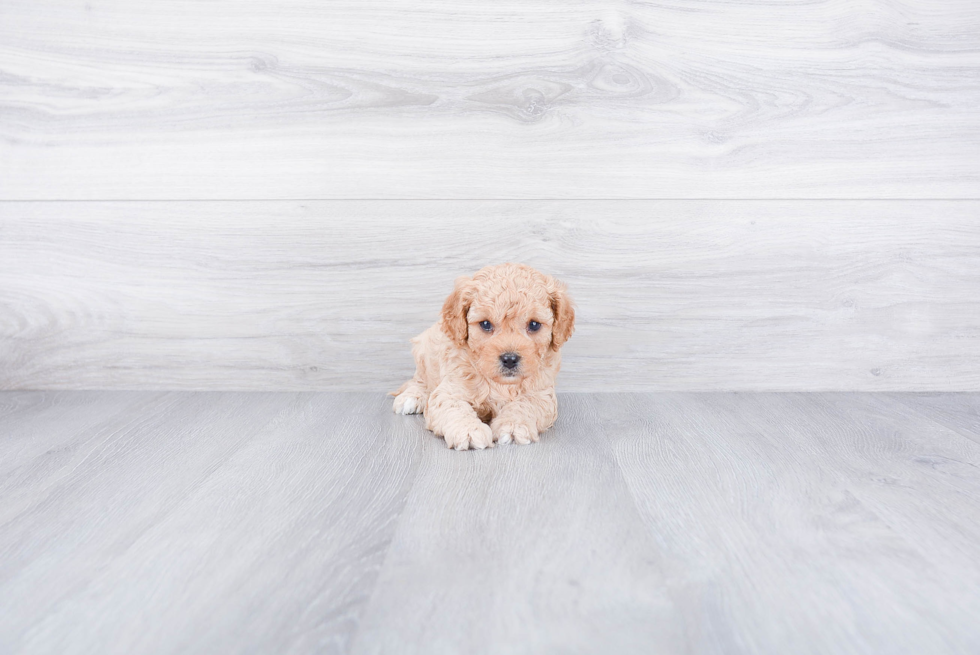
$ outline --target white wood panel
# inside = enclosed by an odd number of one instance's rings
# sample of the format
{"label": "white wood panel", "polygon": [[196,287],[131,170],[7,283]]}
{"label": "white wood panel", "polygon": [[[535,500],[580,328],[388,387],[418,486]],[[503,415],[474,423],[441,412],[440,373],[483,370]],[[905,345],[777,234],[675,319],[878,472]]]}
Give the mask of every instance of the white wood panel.
{"label": "white wood panel", "polygon": [[980,181],[980,5],[974,0],[775,1],[677,0],[662,2],[508,0],[492,3],[470,0],[319,2],[313,0],[157,1],[142,2],[4,0],[0,9],[0,199],[428,198],[977,197]]}
{"label": "white wood panel", "polygon": [[490,263],[521,260],[566,280],[578,305],[578,330],[564,350],[563,390],[980,390],[980,201],[278,201],[274,202],[136,202],[0,203],[0,388],[356,389],[389,391],[413,372],[408,340],[434,321],[455,277]]}

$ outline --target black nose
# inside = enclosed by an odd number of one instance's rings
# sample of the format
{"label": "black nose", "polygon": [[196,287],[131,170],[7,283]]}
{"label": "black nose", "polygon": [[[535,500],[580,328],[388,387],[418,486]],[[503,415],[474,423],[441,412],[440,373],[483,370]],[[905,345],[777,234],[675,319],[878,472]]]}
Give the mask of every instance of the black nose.
{"label": "black nose", "polygon": [[509,369],[513,369],[517,367],[520,360],[520,356],[517,353],[509,352],[501,355],[500,358],[501,363],[505,368]]}

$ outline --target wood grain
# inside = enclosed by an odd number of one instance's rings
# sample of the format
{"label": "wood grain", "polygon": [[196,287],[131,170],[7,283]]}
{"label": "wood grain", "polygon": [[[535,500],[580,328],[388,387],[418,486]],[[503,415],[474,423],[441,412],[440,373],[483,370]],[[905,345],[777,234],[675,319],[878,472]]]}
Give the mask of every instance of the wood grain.
{"label": "wood grain", "polygon": [[980,390],[980,203],[973,201],[328,201],[324,202],[171,202],[0,203],[0,388],[284,389],[391,390],[413,372],[407,340],[433,323],[454,278],[490,263],[521,260],[566,280],[578,305],[578,331],[563,351],[562,390]]}
{"label": "wood grain", "polygon": [[674,394],[634,395],[602,394],[596,420],[614,444],[623,475],[636,499],[636,507],[661,550],[665,581],[691,651],[721,653],[919,653],[934,648],[967,654],[980,645],[980,633],[968,628],[980,600],[977,530],[980,446],[866,394]]}
{"label": "wood grain", "polygon": [[893,394],[893,398],[908,405],[919,413],[939,423],[980,444],[980,403],[975,395],[969,394]]}
{"label": "wood grain", "polygon": [[[560,419],[539,444],[459,454],[422,429],[421,418],[392,415],[383,394],[322,393],[0,392],[0,444],[32,444],[2,451],[0,506],[0,651],[13,655],[83,653],[503,653],[581,652],[721,654],[973,654],[980,646],[976,609],[980,601],[980,444],[924,415],[940,399],[913,394],[802,394],[690,393],[560,394]],[[949,422],[967,422],[978,395],[965,393],[943,405]]]}
{"label": "wood grain", "polygon": [[[79,435],[100,432],[106,423],[117,421],[120,415],[129,412],[145,410],[146,399],[154,394],[130,392],[99,392],[93,391],[74,394],[25,392],[3,394],[0,398],[2,409],[0,414],[5,430],[0,439],[0,488],[8,501],[0,509],[0,519],[19,509],[14,499],[25,491],[25,474],[35,475],[40,467],[21,469],[19,463],[40,458],[56,469],[63,466],[67,453],[78,450]],[[33,499],[33,495],[26,495],[27,499]],[[44,454],[53,455],[45,459]]]}
{"label": "wood grain", "polygon": [[603,651],[619,653],[684,652],[684,635],[677,629],[681,619],[666,589],[658,544],[643,528],[589,395],[562,395],[558,424],[533,447],[500,447],[482,456],[460,457],[434,438],[427,439],[421,464],[383,568],[362,619],[351,653],[356,655],[398,652],[407,654],[592,652],[601,643]]}
{"label": "wood grain", "polygon": [[[18,485],[5,488],[0,534],[0,650],[6,653],[309,652],[344,653],[383,557],[415,466],[418,435],[391,416],[383,397],[279,394],[141,394],[141,407],[107,419],[98,429],[79,431],[71,442],[57,433],[74,431],[71,421],[63,421],[46,442],[57,446],[58,466],[53,465],[52,452],[18,456]],[[31,499],[12,512],[8,503],[19,496]],[[94,396],[91,407],[110,406]]]}
{"label": "wood grain", "polygon": [[871,0],[865,3],[780,1],[759,3],[699,0],[624,3],[612,0],[465,2],[450,0],[319,2],[313,0],[127,3],[7,0],[0,7],[0,199],[621,198],[977,198],[980,185],[980,7],[972,0]]}

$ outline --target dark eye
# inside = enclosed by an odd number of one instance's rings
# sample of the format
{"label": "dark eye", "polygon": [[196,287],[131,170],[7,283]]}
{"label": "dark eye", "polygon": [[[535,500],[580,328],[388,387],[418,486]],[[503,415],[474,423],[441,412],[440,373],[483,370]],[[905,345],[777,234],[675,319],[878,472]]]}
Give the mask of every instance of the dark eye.
{"label": "dark eye", "polygon": [[531,320],[528,325],[528,329],[530,332],[534,332],[538,331],[541,327],[541,323]]}
{"label": "dark eye", "polygon": [[480,326],[484,331],[489,332],[494,328],[490,322],[490,321],[485,320],[480,322]]}

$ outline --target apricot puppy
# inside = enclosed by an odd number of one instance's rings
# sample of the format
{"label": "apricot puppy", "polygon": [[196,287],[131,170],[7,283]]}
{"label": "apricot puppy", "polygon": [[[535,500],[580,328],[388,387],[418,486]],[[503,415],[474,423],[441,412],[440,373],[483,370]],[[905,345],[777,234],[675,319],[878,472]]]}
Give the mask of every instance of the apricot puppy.
{"label": "apricot puppy", "polygon": [[444,438],[447,446],[458,450],[481,449],[500,443],[526,444],[538,440],[539,433],[552,426],[558,413],[554,385],[560,366],[560,349],[574,330],[574,309],[562,283],[525,265],[509,263],[480,269],[473,277],[459,277],[442,310],[441,320],[412,340],[417,373],[394,394],[393,410],[401,415],[424,413],[427,429]]}

